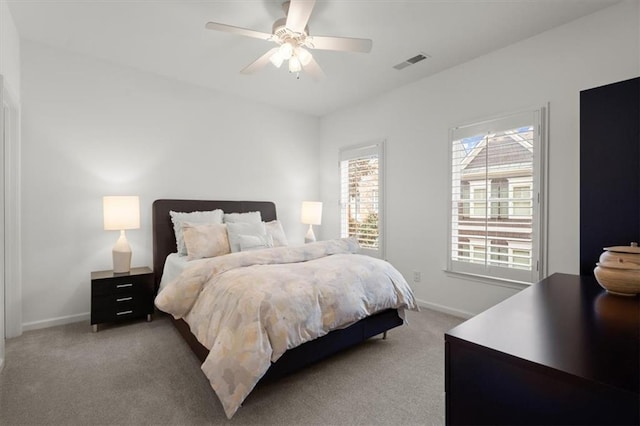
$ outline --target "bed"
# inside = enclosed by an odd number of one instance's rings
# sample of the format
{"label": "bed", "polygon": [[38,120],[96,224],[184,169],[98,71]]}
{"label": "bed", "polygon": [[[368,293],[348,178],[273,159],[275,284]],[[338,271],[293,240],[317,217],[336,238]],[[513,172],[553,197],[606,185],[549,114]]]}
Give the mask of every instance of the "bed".
{"label": "bed", "polygon": [[[276,361],[272,363],[259,381],[274,380],[374,336],[383,334],[385,338],[388,330],[403,324],[401,309],[386,309],[357,321],[345,328],[336,329],[322,336],[287,350]],[[220,209],[226,212],[243,213],[259,211],[264,222],[272,221],[277,219],[275,204],[271,202],[255,201],[230,201],[162,199],[154,202],[152,207],[153,261],[157,292],[160,284],[167,257],[176,251],[176,239],[169,211],[180,212],[208,211]],[[204,363],[210,352],[195,336],[185,320],[172,318],[173,323],[200,361]],[[225,406],[227,417],[231,417],[236,411]],[[415,309],[414,300],[411,307]]]}

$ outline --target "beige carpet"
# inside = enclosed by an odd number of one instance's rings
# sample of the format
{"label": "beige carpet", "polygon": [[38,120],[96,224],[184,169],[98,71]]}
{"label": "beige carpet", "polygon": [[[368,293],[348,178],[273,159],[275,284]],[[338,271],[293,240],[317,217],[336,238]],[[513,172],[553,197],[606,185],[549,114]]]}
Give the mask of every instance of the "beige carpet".
{"label": "beige carpet", "polygon": [[376,337],[356,347],[273,383],[257,386],[234,417],[229,421],[194,356],[166,317],[158,316],[150,323],[142,321],[104,327],[99,333],[92,333],[89,323],[79,323],[27,332],[20,337],[7,340],[5,369],[0,373],[0,425],[31,424],[81,425],[106,424],[156,425],[227,424],[281,424],[374,425],[444,424],[444,332],[460,323],[461,319],[428,310],[419,313],[409,312],[409,325],[390,330],[387,341]]}

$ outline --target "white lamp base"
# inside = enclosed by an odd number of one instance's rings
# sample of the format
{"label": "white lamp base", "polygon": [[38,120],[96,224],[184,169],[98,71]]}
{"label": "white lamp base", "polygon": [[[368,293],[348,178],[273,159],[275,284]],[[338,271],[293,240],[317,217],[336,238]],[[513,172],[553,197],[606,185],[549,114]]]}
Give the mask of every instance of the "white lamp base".
{"label": "white lamp base", "polygon": [[113,273],[126,273],[130,271],[131,261],[132,254],[130,246],[126,240],[125,231],[121,230],[120,236],[113,248],[112,252],[113,260]]}
{"label": "white lamp base", "polygon": [[305,243],[309,243],[316,242],[316,238],[312,228],[312,225],[309,225],[309,228],[305,236]]}

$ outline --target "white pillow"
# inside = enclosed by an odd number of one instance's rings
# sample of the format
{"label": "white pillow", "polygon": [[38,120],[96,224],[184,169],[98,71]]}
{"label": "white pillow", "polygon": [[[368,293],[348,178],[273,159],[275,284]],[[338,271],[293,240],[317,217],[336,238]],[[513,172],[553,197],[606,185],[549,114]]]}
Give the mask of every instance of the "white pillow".
{"label": "white pillow", "polygon": [[240,249],[242,251],[258,250],[259,249],[270,248],[274,246],[273,238],[269,235],[239,235]]}
{"label": "white pillow", "polygon": [[178,254],[182,256],[187,255],[187,251],[182,232],[182,222],[188,222],[193,224],[198,223],[214,223],[223,224],[223,211],[219,209],[211,211],[181,212],[170,211],[170,215],[174,226],[174,231],[176,239],[177,249]]}
{"label": "white pillow", "polygon": [[252,223],[245,223],[241,222],[237,223],[226,223],[230,248],[233,253],[241,251],[240,239],[240,235],[247,235],[260,236],[266,239],[266,231],[264,222]]}
{"label": "white pillow", "polygon": [[230,248],[225,224],[195,224],[184,222],[182,225],[184,240],[187,251],[187,256],[188,260],[214,257],[230,253]]}
{"label": "white pillow", "polygon": [[273,221],[265,223],[265,226],[267,234],[272,237],[273,242],[273,246],[276,247],[288,246],[288,241],[282,226],[279,220],[273,220]]}
{"label": "white pillow", "polygon": [[239,213],[232,213],[224,214],[224,223],[257,223],[262,222],[261,214],[260,211],[253,211],[255,212]]}

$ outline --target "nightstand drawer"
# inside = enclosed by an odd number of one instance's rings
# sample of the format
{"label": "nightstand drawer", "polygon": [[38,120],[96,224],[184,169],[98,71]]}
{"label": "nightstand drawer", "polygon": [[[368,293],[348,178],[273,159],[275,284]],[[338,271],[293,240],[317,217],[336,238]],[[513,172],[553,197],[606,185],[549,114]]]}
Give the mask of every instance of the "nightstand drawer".
{"label": "nightstand drawer", "polygon": [[152,313],[149,311],[135,306],[125,307],[123,306],[117,309],[105,310],[96,310],[91,312],[91,323],[96,324],[109,322],[113,322],[126,319],[143,317]]}
{"label": "nightstand drawer", "polygon": [[139,275],[137,276],[130,276],[114,277],[110,279],[92,280],[92,295],[104,295],[130,293],[134,293],[153,292],[153,281],[151,275]]}
{"label": "nightstand drawer", "polygon": [[94,296],[92,299],[91,307],[92,311],[111,311],[133,309],[143,309],[148,310],[152,308],[152,300],[145,293],[123,293],[121,294],[104,295]]}

